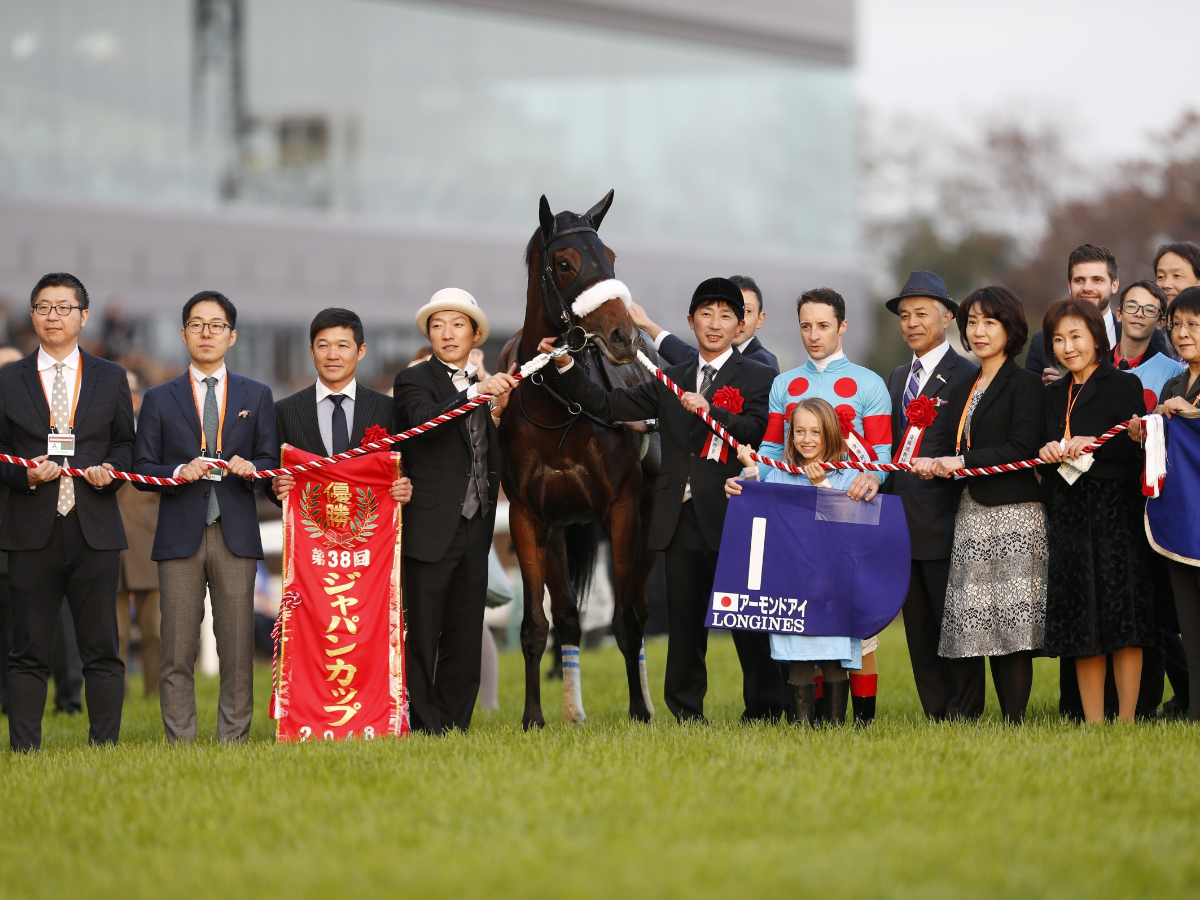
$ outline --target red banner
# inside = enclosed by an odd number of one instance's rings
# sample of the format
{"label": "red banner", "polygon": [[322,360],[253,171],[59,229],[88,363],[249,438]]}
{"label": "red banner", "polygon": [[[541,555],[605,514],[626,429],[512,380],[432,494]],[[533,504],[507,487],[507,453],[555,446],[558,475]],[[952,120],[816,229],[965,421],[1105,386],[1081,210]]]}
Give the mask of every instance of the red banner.
{"label": "red banner", "polygon": [[[295,475],[295,485],[284,501],[283,602],[277,627],[275,682],[270,713],[278,722],[279,741],[334,740],[408,734],[409,724],[404,667],[403,618],[401,603],[401,507],[390,498],[389,487],[399,473],[400,453],[379,452]],[[284,444],[281,464],[286,467],[319,458]]]}

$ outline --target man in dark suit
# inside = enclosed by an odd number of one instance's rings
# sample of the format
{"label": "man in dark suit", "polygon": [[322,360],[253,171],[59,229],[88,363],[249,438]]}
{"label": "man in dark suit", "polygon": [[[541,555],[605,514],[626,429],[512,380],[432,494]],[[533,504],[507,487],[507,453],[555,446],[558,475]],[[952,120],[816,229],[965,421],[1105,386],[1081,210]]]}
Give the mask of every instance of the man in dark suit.
{"label": "man in dark suit", "polygon": [[[912,562],[909,589],[903,610],[905,633],[918,694],[927,717],[935,720],[960,717],[977,718],[984,710],[985,674],[983,658],[948,660],[938,655],[944,607],[950,568],[960,483],[945,479],[929,481],[903,471],[886,480],[882,490],[902,498],[910,533]],[[956,456],[958,422],[942,410],[954,408],[954,401],[972,387],[980,368],[954,352],[945,335],[957,309],[941,278],[932,272],[912,272],[899,295],[887,302],[887,308],[899,317],[902,335],[914,353],[911,362],[892,370],[887,383],[892,400],[893,461],[901,454],[908,425],[907,406],[918,396],[927,396],[934,402],[939,414],[921,436],[920,457]]]}
{"label": "man in dark suit", "polygon": [[[269,387],[226,370],[225,356],[236,341],[236,308],[224,295],[211,290],[195,294],[183,307],[181,335],[192,359],[186,373],[145,393],[139,415],[133,471],[142,475],[183,478],[187,484],[162,487],[138,484],[139,488],[162,492],[152,557],[159,565],[161,623],[160,704],[167,738],[170,743],[193,741],[198,730],[193,674],[207,590],[210,596],[220,669],[217,736],[222,743],[247,739],[253,710],[253,598],[257,561],[263,557],[254,492],[254,471],[278,466],[278,451],[273,400]],[[214,457],[228,461],[226,471],[208,464]]]}
{"label": "man in dark suit", "polygon": [[[356,382],[356,370],[367,351],[361,319],[352,310],[330,308],[320,311],[310,325],[310,350],[318,376],[315,384],[275,403],[277,434],[280,442],[320,456],[332,456],[360,445],[369,426],[383,427],[390,435],[394,430],[393,402],[391,398]],[[295,483],[294,476],[282,475],[272,479],[268,495],[279,505]],[[394,502],[405,504],[411,496],[411,482],[405,476],[393,482],[390,493]]]}
{"label": "man in dark suit", "polygon": [[[762,345],[756,334],[765,322],[762,293],[754,279],[748,276],[735,275],[728,279],[740,289],[745,307],[744,325],[734,338],[734,347],[745,357],[769,367],[777,374],[780,370],[778,359]],[[698,350],[670,332],[661,328],[650,319],[640,305],[633,303],[629,309],[636,325],[649,335],[657,351],[670,365],[679,365],[692,362],[697,358]]]}
{"label": "man in dark suit", "polygon": [[[433,429],[402,444],[405,468],[413,482],[412,500],[404,509],[404,591],[407,631],[406,654],[412,729],[440,735],[451,728],[468,729],[479,689],[481,664],[483,621],[488,575],[488,555],[492,539],[501,474],[502,450],[494,421],[486,404],[453,422]],[[476,367],[469,362],[470,350],[485,343],[489,321],[470,293],[449,287],[438,292],[417,313],[416,324],[429,339],[433,356],[397,374],[394,389],[396,428],[408,429],[458,406],[482,393],[501,405],[516,381],[504,372],[479,382]]]}
{"label": "man in dark suit", "polygon": [[[1071,298],[1089,300],[1102,312],[1111,348],[1118,347],[1122,337],[1122,325],[1116,320],[1112,306],[1120,285],[1118,266],[1114,255],[1105,248],[1085,243],[1071,252],[1068,261],[1068,285]],[[1024,367],[1039,374],[1047,385],[1060,378],[1062,374],[1056,365],[1053,355],[1045,345],[1044,335],[1039,330],[1031,339]],[[1175,357],[1161,329],[1151,333],[1150,346],[1156,352]]]}
{"label": "man in dark suit", "polygon": [[[115,743],[119,737],[124,689],[124,667],[118,654],[116,604],[120,551],[127,546],[115,493],[124,483],[112,478],[113,469],[128,470],[133,456],[134,420],[126,372],[121,367],[81,351],[76,340],[88,317],[88,295],[82,283],[72,275],[57,272],[41,278],[31,295],[31,317],[41,345],[37,352],[0,370],[0,450],[37,461],[36,469],[0,462],[0,476],[10,489],[0,532],[0,549],[8,551],[13,647],[8,662],[8,702],[11,746],[15,751],[40,748],[41,727],[56,626],[64,595],[74,620],[86,688],[91,743]],[[61,466],[87,470],[83,478],[61,475]]]}
{"label": "man in dark suit", "polygon": [[[662,461],[649,529],[649,549],[666,551],[669,639],[664,691],[666,703],[679,721],[702,720],[707,687],[705,614],[712,594],[717,558],[728,500],[723,490],[726,479],[741,473],[737,458],[694,412],[705,408],[738,442],[755,446],[761,441],[767,423],[770,388],[776,373],[736,352],[732,342],[746,313],[741,290],[730,279],[714,278],[704,281],[693,294],[688,315],[700,348],[697,358],[666,370],[666,374],[686,392],[682,402],[656,378],[635,388],[607,392],[590,381],[566,356],[556,360],[565,390],[590,412],[612,422],[658,418],[662,437]],[[744,720],[773,720],[782,716],[784,699],[782,669],[770,656],[769,634],[735,630],[732,635],[743,672]],[[736,413],[713,403],[729,395],[741,410]],[[547,352],[549,339],[538,349]]]}

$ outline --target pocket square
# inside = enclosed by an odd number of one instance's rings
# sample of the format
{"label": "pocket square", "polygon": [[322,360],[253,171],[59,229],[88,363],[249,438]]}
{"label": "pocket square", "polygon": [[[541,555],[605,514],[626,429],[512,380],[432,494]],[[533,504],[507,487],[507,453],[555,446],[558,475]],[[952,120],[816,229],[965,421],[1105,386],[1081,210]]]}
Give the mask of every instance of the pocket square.
{"label": "pocket square", "polygon": [[238,413],[237,417],[240,419],[249,418],[251,414],[250,410],[244,409]]}

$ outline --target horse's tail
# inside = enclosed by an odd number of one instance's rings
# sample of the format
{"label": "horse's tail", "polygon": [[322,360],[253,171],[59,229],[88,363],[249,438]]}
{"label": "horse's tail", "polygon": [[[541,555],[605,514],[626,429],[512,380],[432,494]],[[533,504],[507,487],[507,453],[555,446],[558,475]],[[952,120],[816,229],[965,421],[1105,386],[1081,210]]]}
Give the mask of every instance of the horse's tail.
{"label": "horse's tail", "polygon": [[567,525],[563,527],[568,575],[578,608],[582,612],[586,604],[587,595],[590,589],[594,574],[600,537],[600,531],[595,522]]}

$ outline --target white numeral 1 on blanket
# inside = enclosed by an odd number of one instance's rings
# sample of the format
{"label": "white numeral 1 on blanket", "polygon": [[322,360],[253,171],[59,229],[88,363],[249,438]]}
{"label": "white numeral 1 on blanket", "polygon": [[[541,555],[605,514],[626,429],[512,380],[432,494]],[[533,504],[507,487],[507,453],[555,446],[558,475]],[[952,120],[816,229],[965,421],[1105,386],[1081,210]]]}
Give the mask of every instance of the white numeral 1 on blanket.
{"label": "white numeral 1 on blanket", "polygon": [[762,571],[767,520],[763,517],[755,517],[752,521],[752,527],[747,586],[749,590],[756,591],[761,589]]}

